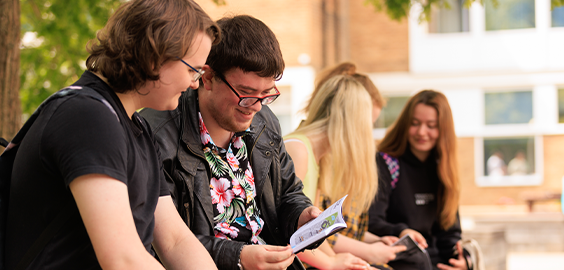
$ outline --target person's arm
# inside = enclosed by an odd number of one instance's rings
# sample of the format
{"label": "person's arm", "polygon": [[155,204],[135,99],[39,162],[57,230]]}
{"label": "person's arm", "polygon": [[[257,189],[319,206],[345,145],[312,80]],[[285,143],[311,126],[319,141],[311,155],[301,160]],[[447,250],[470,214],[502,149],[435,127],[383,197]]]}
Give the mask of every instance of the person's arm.
{"label": "person's arm", "polygon": [[289,155],[286,151],[284,143],[280,142],[278,155],[280,167],[280,180],[279,184],[281,197],[277,206],[277,213],[279,217],[279,225],[283,237],[288,243],[291,236],[300,225],[318,216],[314,215],[305,216],[304,213],[310,213],[315,214],[319,209],[313,212],[307,209],[312,206],[312,202],[303,192],[303,185],[301,180],[296,176],[293,162]]}
{"label": "person's arm", "polygon": [[332,249],[328,243],[324,241],[317,249],[313,250],[305,250],[297,255],[302,261],[318,269],[364,269],[368,269],[368,263],[360,258],[355,256],[350,253],[342,253],[336,254]]}
{"label": "person's arm", "polygon": [[242,249],[240,255],[240,262],[244,270],[265,269],[285,269],[293,263],[295,255],[294,255],[290,246],[256,245],[245,245]]}
{"label": "person's arm", "polygon": [[383,236],[381,237],[373,234],[367,231],[367,233],[366,231],[362,240],[362,241],[366,243],[374,243],[379,241],[382,242],[387,245],[390,245],[398,241],[399,239],[398,237],[394,236]]}
{"label": "person's arm", "polygon": [[[442,262],[448,262],[452,265],[461,265],[457,262],[453,264],[450,261],[453,254],[454,247],[460,242],[461,238],[461,229],[459,217],[459,214],[457,213],[455,222],[449,229],[445,230],[441,229],[436,229],[432,231],[436,239],[436,244]],[[433,228],[440,228],[437,220]],[[461,262],[465,263],[463,257]],[[452,259],[455,261],[458,259]]]}
{"label": "person's arm", "polygon": [[389,246],[380,241],[370,244],[353,239],[343,235],[339,234],[333,247],[333,250],[337,253],[341,253],[348,252],[369,262],[370,263],[386,263],[391,260],[395,259],[397,253],[405,250],[407,248],[404,246]]}
{"label": "person's arm", "polygon": [[129,203],[127,187],[124,183],[105,175],[97,174],[88,174],[76,178],[70,183],[69,187],[76,202],[81,216],[101,267],[105,269],[164,269],[145,248],[137,233]]}
{"label": "person's arm", "polygon": [[167,269],[218,269],[207,251],[189,229],[179,216],[170,196],[160,197],[155,212],[155,219],[154,238],[153,245],[159,257]]}
{"label": "person's arm", "polygon": [[[379,181],[378,192],[369,210],[369,224],[368,231],[376,235],[387,235],[398,236],[404,230],[408,228],[407,224],[401,223],[393,224],[387,221],[387,213],[389,205],[389,200],[392,191],[391,184],[392,181],[390,173],[386,163],[378,152],[376,159],[378,171],[378,177]],[[401,170],[400,172],[400,178],[401,176]]]}

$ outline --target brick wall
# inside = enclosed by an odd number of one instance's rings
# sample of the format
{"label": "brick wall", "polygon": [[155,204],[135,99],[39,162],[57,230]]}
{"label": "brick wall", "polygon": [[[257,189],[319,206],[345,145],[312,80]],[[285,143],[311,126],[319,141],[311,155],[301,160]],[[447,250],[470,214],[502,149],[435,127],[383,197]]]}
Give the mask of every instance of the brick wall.
{"label": "brick wall", "polygon": [[[543,183],[539,186],[509,187],[477,187],[475,183],[474,156],[474,138],[458,138],[458,153],[461,187],[461,205],[490,205],[501,204],[500,198],[507,198],[512,200],[516,204],[525,204],[520,195],[524,192],[537,191],[561,191],[562,185],[562,178],[564,175],[564,166],[562,166],[562,157],[564,157],[564,135],[552,135],[543,137],[544,166]],[[558,201],[549,201],[545,202],[539,202],[538,205],[549,204],[553,204]]]}
{"label": "brick wall", "polygon": [[226,0],[226,5],[218,6],[214,4],[211,0],[197,0],[204,10],[215,20],[227,15],[250,15],[264,22],[275,33],[280,44],[285,61],[286,66],[299,66],[298,57],[301,53],[306,53],[310,56],[312,65],[317,68],[321,67],[321,33],[321,0],[310,0],[306,1],[298,0],[286,0],[282,1],[274,0]]}
{"label": "brick wall", "polygon": [[351,60],[356,63],[361,71],[368,72],[409,71],[408,23],[405,19],[399,22],[389,19],[387,15],[382,11],[375,11],[375,7],[365,5],[363,0],[350,0],[350,40],[351,38],[350,52]]}
{"label": "brick wall", "polygon": [[310,65],[318,70],[345,60],[356,62],[361,72],[371,72],[408,71],[408,27],[406,21],[399,22],[391,21],[384,12],[376,12],[373,7],[364,5],[362,0],[235,0],[226,0],[226,5],[217,6],[210,0],[197,0],[204,10],[215,20],[230,14],[247,14],[258,18],[271,28],[279,40],[284,58],[287,66],[299,66],[298,56],[304,53],[309,55],[311,60]]}

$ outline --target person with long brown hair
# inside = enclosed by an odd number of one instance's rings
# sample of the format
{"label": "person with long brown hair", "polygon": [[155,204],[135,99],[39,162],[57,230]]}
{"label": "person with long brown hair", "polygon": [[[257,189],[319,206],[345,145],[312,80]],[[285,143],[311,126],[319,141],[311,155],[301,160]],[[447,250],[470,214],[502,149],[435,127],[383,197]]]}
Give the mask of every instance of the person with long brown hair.
{"label": "person with long brown hair", "polygon": [[[410,98],[396,122],[392,125],[379,145],[376,159],[379,172],[380,189],[369,212],[369,231],[378,235],[394,235],[400,237],[408,234],[421,246],[427,249],[432,265],[440,269],[466,269],[466,262],[462,256],[460,223],[458,213],[460,190],[454,124],[451,110],[445,95],[434,90],[424,90]],[[417,261],[408,261],[404,260],[389,263],[395,269],[420,269]],[[458,251],[459,256],[453,256],[453,250]]]}
{"label": "person with long brown hair", "polygon": [[384,102],[378,90],[367,76],[356,72],[356,66],[351,63],[342,63],[321,73],[318,78],[318,83],[306,108],[307,117],[295,131],[285,137],[286,149],[294,161],[297,175],[303,181],[305,193],[316,205],[324,209],[345,195],[349,195],[345,201],[343,211],[348,228],[335,236],[329,237],[327,243],[322,244],[318,251],[306,251],[297,256],[311,266],[321,269],[363,269],[368,267],[368,263],[383,264],[394,258],[396,253],[404,249],[403,247],[391,247],[382,242],[393,243],[397,237],[387,237],[381,238],[366,232],[368,221],[367,212],[378,188],[376,166],[372,160],[376,152],[375,143],[372,137],[372,126],[379,114]]}

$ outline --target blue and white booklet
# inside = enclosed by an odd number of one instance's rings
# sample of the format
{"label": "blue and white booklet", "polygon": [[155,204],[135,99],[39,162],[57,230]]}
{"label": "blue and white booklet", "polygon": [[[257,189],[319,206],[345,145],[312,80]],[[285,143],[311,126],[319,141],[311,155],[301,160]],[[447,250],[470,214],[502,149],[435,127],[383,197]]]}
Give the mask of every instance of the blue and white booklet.
{"label": "blue and white booklet", "polygon": [[290,238],[290,243],[294,254],[298,253],[306,249],[312,249],[318,246],[328,237],[342,230],[347,227],[342,215],[342,206],[345,199],[348,195],[346,195],[340,199],[324,211],[316,218],[305,224],[296,231]]}

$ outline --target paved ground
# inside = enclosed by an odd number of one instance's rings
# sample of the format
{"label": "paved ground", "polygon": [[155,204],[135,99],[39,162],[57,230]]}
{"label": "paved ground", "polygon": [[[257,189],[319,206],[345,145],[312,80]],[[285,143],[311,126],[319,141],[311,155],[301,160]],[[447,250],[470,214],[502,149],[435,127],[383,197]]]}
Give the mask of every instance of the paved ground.
{"label": "paved ground", "polygon": [[527,252],[519,253],[513,252],[515,253],[510,253],[507,257],[507,270],[535,270],[539,269],[546,270],[564,270],[564,253],[559,252],[549,253],[539,253]]}

